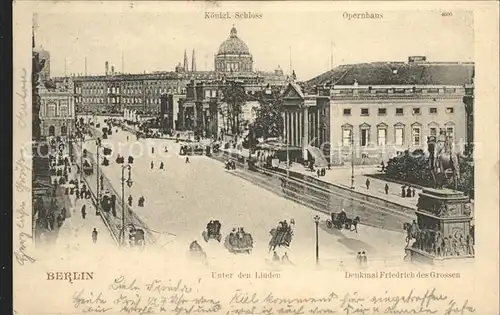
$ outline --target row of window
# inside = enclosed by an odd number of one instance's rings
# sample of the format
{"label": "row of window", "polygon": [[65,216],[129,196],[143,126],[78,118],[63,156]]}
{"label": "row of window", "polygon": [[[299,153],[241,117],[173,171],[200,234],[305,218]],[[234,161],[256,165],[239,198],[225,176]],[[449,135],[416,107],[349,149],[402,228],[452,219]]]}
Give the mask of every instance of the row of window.
{"label": "row of window", "polygon": [[345,95],[374,94],[374,95],[379,94],[437,94],[450,94],[458,92],[455,88],[432,88],[426,89],[416,88],[406,89],[402,88],[390,89],[384,89],[368,87],[368,90],[349,89],[335,90],[334,88],[333,93],[335,95]]}
{"label": "row of window", "polygon": [[[399,146],[405,146],[405,133],[406,129],[404,125],[394,125],[394,135],[392,144]],[[423,143],[422,127],[419,125],[411,125],[411,145],[416,146],[421,146]],[[388,128],[384,126],[377,126],[377,140],[376,144],[379,146],[386,146],[388,143]],[[351,146],[354,140],[353,128],[342,127],[342,146]],[[370,127],[360,126],[359,142],[361,146],[368,146],[371,140],[370,135]],[[428,128],[428,136],[438,136],[438,126],[433,126]],[[446,129],[447,136],[454,139],[454,126],[448,125]]]}
{"label": "row of window", "polygon": [[217,97],[217,90],[205,90],[205,98],[206,98],[215,97],[213,98]]}
{"label": "row of window", "polygon": [[[361,116],[369,116],[370,114],[369,108],[361,108],[360,111]],[[412,114],[414,115],[418,115],[422,114],[421,108],[419,107],[413,107],[412,110]],[[380,116],[387,115],[387,108],[378,108],[378,115]],[[351,116],[353,111],[349,108],[344,108],[343,111],[343,115],[346,116]],[[395,111],[395,115],[404,115],[404,108],[396,108]],[[438,112],[438,108],[436,107],[432,107],[430,108],[429,109],[429,114],[437,114]],[[445,110],[447,114],[453,114],[454,112],[454,108],[452,107],[447,107]]]}
{"label": "row of window", "polygon": [[[167,88],[151,89],[147,88],[145,92],[151,94],[155,94],[172,93],[172,88]],[[93,88],[85,89],[84,87],[83,92],[84,96],[88,94],[93,95],[100,94],[104,94],[104,88]],[[143,92],[141,88],[123,88],[124,94],[140,94]],[[120,94],[120,87],[108,87],[106,91],[109,93],[116,94]],[[75,90],[76,94],[80,94],[82,93],[82,89],[78,87],[77,86]]]}
{"label": "row of window", "polygon": [[46,111],[44,117],[50,118],[61,117],[69,117],[69,109],[67,105],[61,105],[59,106],[59,110],[57,113],[57,108],[56,104],[50,103],[52,104],[47,104],[46,109]]}

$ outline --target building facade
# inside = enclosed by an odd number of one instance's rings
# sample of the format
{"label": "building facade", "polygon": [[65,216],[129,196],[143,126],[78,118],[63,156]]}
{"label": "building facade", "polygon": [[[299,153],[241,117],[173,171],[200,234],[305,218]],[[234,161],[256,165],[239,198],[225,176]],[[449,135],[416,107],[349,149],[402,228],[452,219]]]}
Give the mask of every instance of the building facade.
{"label": "building facade", "polygon": [[330,158],[333,163],[341,163],[351,159],[352,150],[355,149],[355,157],[378,163],[385,161],[405,150],[413,151],[419,149],[427,152],[427,139],[431,136],[436,137],[443,129],[453,142],[458,153],[463,151],[463,147],[467,140],[466,110],[462,100],[465,94],[465,86],[437,86],[433,85],[417,86],[336,86],[330,90],[330,122],[331,126],[330,133]]}
{"label": "building facade", "polygon": [[322,158],[310,152],[322,152],[331,164],[341,164],[352,160],[354,155],[355,163],[369,164],[379,163],[407,150],[419,150],[427,151],[427,137],[438,135],[442,130],[453,140],[455,152],[463,152],[465,144],[472,139],[472,109],[473,89],[471,85],[473,81],[474,63],[447,62],[430,63],[424,58],[409,58],[408,63],[392,62],[361,64],[341,66],[308,81],[301,85],[290,83],[283,94],[285,139],[290,145],[302,147],[304,151],[304,159],[312,158]]}
{"label": "building facade", "polygon": [[[177,129],[189,130],[201,124],[207,118],[197,117],[200,112],[209,107],[207,100],[214,97],[208,97],[203,93],[213,88],[200,87],[200,94],[196,94],[196,100],[205,104],[195,110],[193,103],[195,93],[187,94],[188,85],[204,82],[209,86],[211,82],[229,80],[239,80],[243,81],[249,93],[267,84],[284,86],[286,79],[280,66],[273,71],[253,71],[253,59],[246,44],[237,35],[237,30],[233,27],[230,32],[230,37],[221,44],[214,60],[215,64],[215,71],[196,71],[195,51],[193,51],[190,70],[188,66],[188,57],[185,51],[183,66],[179,63],[175,66],[175,71],[163,71],[139,74],[131,74],[117,73],[107,60],[104,67],[104,75],[88,76],[77,76],[53,78],[55,85],[60,86],[69,79],[73,85],[73,95],[76,112],[81,114],[122,115],[126,109],[144,116],[157,116],[161,114],[161,99],[163,95],[173,95],[173,101],[169,125],[173,125]],[[217,109],[213,109],[210,120],[210,126],[217,126]],[[195,125],[194,120],[200,123]]]}
{"label": "building facade", "polygon": [[42,137],[52,137],[56,136],[65,137],[71,135],[75,127],[75,112],[74,99],[70,89],[53,90],[49,91],[39,84],[39,93],[41,100],[40,114],[41,126],[41,133]]}

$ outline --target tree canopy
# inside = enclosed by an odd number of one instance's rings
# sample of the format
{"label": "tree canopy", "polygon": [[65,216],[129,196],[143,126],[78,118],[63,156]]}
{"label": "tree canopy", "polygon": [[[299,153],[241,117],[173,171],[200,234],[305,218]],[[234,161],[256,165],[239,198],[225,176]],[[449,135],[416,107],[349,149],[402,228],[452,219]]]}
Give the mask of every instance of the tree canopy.
{"label": "tree canopy", "polygon": [[265,138],[278,137],[283,136],[283,100],[281,91],[277,88],[272,88],[270,94],[262,94],[259,100],[260,107],[255,109],[256,115],[256,119],[253,125],[254,131],[257,138],[261,137]]}
{"label": "tree canopy", "polygon": [[234,135],[241,135],[242,131],[241,125],[242,107],[247,100],[247,96],[245,92],[245,89],[242,83],[237,81],[226,81],[222,86],[222,93],[223,97],[221,101],[227,104],[226,108],[225,106],[226,112],[224,116],[227,121],[227,131]]}

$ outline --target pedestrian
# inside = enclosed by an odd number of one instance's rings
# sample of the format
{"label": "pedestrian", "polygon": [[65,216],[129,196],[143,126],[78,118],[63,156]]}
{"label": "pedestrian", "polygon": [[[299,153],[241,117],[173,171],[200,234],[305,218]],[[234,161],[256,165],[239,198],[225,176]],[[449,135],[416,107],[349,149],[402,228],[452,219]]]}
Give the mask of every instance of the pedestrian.
{"label": "pedestrian", "polygon": [[190,163],[189,158],[189,156],[186,156],[185,163]]}
{"label": "pedestrian", "polygon": [[127,141],[129,140],[129,136],[126,137]]}
{"label": "pedestrian", "polygon": [[406,186],[403,185],[401,188],[401,194],[402,198],[405,198],[406,194]]}
{"label": "pedestrian", "polygon": [[338,272],[339,271],[343,272],[344,270],[344,265],[343,261],[340,261],[338,268]]}
{"label": "pedestrian", "polygon": [[86,215],[86,205],[84,204],[81,209],[82,218],[85,219]]}
{"label": "pedestrian", "polygon": [[159,170],[160,169],[164,170],[164,164],[162,161],[160,164]]}
{"label": "pedestrian", "polygon": [[358,266],[361,266],[362,260],[361,252],[358,252],[356,256],[356,259]]}
{"label": "pedestrian", "polygon": [[92,232],[92,238],[94,244],[95,242],[96,244],[97,240],[98,233],[95,227]]}
{"label": "pedestrian", "polygon": [[364,268],[365,267],[367,266],[367,257],[365,253],[365,251],[363,251],[361,255],[361,260],[362,258],[361,263]]}
{"label": "pedestrian", "polygon": [[385,165],[383,160],[381,163],[381,172],[385,172]]}
{"label": "pedestrian", "polygon": [[280,260],[280,259],[276,251],[274,251],[273,256],[273,262],[279,262]]}
{"label": "pedestrian", "polygon": [[290,262],[289,258],[287,254],[287,252],[285,252],[281,259],[282,263],[286,263],[289,264]]}
{"label": "pedestrian", "polygon": [[151,169],[155,168],[154,167],[154,163],[155,162],[151,161]]}
{"label": "pedestrian", "polygon": [[80,193],[78,188],[76,188],[75,193],[76,199],[79,199],[80,197]]}
{"label": "pedestrian", "polygon": [[415,188],[412,188],[412,197],[415,197],[416,191],[415,193]]}
{"label": "pedestrian", "polygon": [[407,189],[406,197],[411,197],[412,191],[411,193],[411,188],[409,185]]}
{"label": "pedestrian", "polygon": [[388,184],[386,182],[385,187],[385,192],[387,196],[389,189],[389,188]]}
{"label": "pedestrian", "polygon": [[369,190],[370,184],[370,180],[368,177],[366,181],[366,186],[367,190]]}
{"label": "pedestrian", "polygon": [[152,154],[154,154],[154,147],[152,147]]}
{"label": "pedestrian", "polygon": [[129,207],[130,206],[132,206],[133,199],[131,195],[129,195],[128,200]]}
{"label": "pedestrian", "polygon": [[320,176],[320,168],[319,170],[318,168],[317,173],[318,179]]}

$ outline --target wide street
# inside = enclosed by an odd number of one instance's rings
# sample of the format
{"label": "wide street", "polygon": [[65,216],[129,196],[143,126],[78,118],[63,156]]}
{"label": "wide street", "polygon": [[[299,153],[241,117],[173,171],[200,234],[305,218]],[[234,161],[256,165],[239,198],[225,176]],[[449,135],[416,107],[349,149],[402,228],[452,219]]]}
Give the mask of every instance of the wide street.
{"label": "wide street", "polygon": [[[219,220],[222,224],[221,232],[224,238],[233,228],[242,227],[254,237],[254,249],[250,256],[263,261],[272,256],[268,252],[269,232],[281,220],[295,219],[294,237],[289,249],[278,249],[280,256],[286,251],[294,264],[309,264],[315,261],[315,224],[312,218],[318,214],[321,218],[319,229],[320,258],[326,261],[353,261],[357,251],[366,251],[368,259],[382,258],[395,259],[401,261],[404,255],[405,238],[402,233],[391,232],[362,225],[358,226],[359,233],[344,231],[336,231],[326,228],[325,223],[327,216],[286,199],[235,176],[225,169],[222,163],[205,156],[190,156],[190,163],[185,163],[185,157],[179,155],[179,145],[172,140],[154,139],[141,139],[137,141],[135,136],[128,132],[120,130],[117,134],[114,128],[113,133],[103,144],[114,148],[108,167],[100,167],[117,192],[121,192],[121,165],[116,164],[115,160],[118,153],[125,157],[125,163],[129,154],[135,155],[132,171],[133,184],[131,188],[125,187],[125,200],[130,193],[134,198],[133,209],[149,228],[171,241],[157,243],[166,250],[171,249],[186,251],[190,243],[195,239],[204,248],[210,260],[245,259],[246,254],[231,255],[222,245],[211,239],[207,245],[201,235],[210,220]],[[145,207],[137,207],[137,201],[140,196],[145,196]],[[88,151],[96,150],[91,142],[86,144]],[[158,168],[161,161],[166,165],[164,171]],[[169,153],[163,153],[165,146],[169,148]],[[155,147],[155,154],[151,153],[151,147]],[[152,160],[155,166],[151,170]]]}

